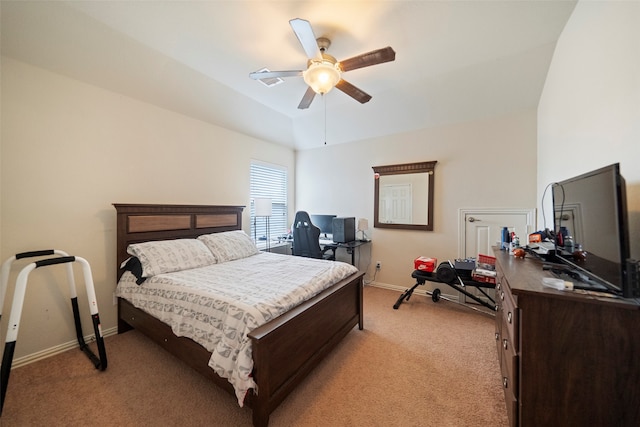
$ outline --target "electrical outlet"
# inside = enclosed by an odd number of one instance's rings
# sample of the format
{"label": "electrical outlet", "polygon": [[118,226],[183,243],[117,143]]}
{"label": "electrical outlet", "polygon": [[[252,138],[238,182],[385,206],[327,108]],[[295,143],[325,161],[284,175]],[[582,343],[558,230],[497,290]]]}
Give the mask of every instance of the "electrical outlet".
{"label": "electrical outlet", "polygon": [[381,268],[381,261],[377,261],[376,264],[376,270],[380,270]]}

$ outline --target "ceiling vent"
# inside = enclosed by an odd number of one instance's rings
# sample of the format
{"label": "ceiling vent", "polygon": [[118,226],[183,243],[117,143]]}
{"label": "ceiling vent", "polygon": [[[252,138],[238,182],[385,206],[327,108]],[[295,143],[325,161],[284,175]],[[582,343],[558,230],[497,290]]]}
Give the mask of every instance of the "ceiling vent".
{"label": "ceiling vent", "polygon": [[[258,79],[261,83],[268,87],[272,87],[281,83],[285,81],[282,78],[278,77],[273,77],[271,78]],[[271,71],[267,68],[263,68],[257,71],[258,72],[267,72]]]}

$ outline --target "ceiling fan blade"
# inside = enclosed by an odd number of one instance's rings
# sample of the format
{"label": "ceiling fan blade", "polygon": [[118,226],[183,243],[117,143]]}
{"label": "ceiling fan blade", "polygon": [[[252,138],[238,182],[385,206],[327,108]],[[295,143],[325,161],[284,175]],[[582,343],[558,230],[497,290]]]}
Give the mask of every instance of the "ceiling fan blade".
{"label": "ceiling fan blade", "polygon": [[316,94],[314,90],[310,87],[308,87],[299,105],[298,104],[298,109],[306,109],[309,107],[313,100]]}
{"label": "ceiling fan blade", "polygon": [[379,49],[353,57],[339,62],[344,72],[352,70],[395,60],[395,51],[390,47]]}
{"label": "ceiling fan blade", "polygon": [[372,97],[360,89],[348,82],[342,79],[336,84],[336,88],[363,104],[369,101]]}
{"label": "ceiling fan blade", "polygon": [[303,71],[299,70],[294,70],[290,71],[259,71],[253,72],[249,74],[250,78],[256,80],[267,79],[265,78],[291,77],[302,76]]}
{"label": "ceiling fan blade", "polygon": [[316,58],[319,59],[323,59],[314,33],[309,21],[297,18],[289,21],[291,26],[307,56],[307,58],[312,59]]}

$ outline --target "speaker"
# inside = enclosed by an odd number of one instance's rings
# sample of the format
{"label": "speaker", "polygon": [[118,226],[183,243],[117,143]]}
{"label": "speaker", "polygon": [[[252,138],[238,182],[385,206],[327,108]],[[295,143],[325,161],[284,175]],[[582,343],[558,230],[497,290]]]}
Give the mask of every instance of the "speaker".
{"label": "speaker", "polygon": [[338,217],[333,218],[332,225],[333,242],[342,243],[350,242],[355,240],[355,217]]}

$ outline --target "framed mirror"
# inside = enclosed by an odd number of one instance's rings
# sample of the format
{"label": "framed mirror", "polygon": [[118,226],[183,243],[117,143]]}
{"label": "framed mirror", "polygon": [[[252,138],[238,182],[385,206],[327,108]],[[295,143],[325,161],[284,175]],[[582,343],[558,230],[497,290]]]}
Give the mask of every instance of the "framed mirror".
{"label": "framed mirror", "polygon": [[418,230],[433,231],[434,170],[436,161],[413,163],[371,167],[374,171],[374,228],[384,228]]}

